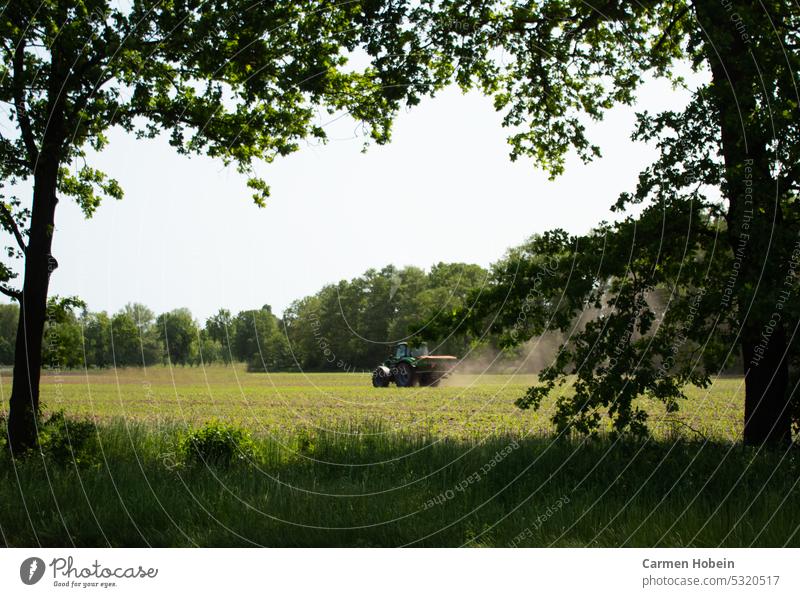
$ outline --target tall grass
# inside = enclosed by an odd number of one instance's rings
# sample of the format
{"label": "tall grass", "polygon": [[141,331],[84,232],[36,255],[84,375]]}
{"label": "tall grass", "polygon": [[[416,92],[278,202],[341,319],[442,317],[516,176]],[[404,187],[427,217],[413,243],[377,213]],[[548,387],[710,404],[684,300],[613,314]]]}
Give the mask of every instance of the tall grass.
{"label": "tall grass", "polygon": [[768,546],[799,545],[800,504],[798,454],[766,452],[731,444],[681,440],[671,441],[616,442],[609,438],[557,440],[551,437],[492,436],[484,441],[443,438],[430,433],[397,434],[375,421],[351,422],[328,432],[301,431],[281,436],[254,436],[255,452],[250,460],[220,467],[185,464],[179,449],[182,428],[169,423],[134,423],[114,419],[98,426],[100,452],[96,464],[77,466],[40,456],[0,460],[0,539],[8,546],[343,546]]}

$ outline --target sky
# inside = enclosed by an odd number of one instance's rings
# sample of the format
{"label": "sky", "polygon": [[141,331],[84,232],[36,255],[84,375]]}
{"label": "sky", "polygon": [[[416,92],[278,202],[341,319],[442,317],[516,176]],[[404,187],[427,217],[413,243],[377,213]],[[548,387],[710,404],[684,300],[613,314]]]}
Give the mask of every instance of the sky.
{"label": "sky", "polygon": [[532,234],[556,227],[581,234],[602,220],[615,218],[609,208],[620,192],[634,189],[638,173],[656,156],[653,148],[630,141],[636,111],[682,107],[688,99],[688,91],[674,91],[666,81],[654,81],[644,86],[635,108],[616,108],[589,130],[590,138],[602,148],[604,157],[586,166],[571,157],[564,175],[553,182],[527,158],[510,162],[506,131],[489,98],[452,88],[398,115],[391,144],[362,150],[363,140],[356,135],[356,124],[345,117],[328,127],[330,141],[325,145],[306,144],[295,154],[258,167],[258,172],[271,186],[272,194],[265,209],[254,206],[242,175],[211,158],[178,156],[164,139],[138,140],[112,129],[109,147],[90,162],[122,183],[125,199],[105,202],[89,221],[71,200],[58,204],[53,253],[61,265],[51,278],[51,294],[81,296],[92,310],[116,311],[129,301],[143,302],[158,313],[185,306],[201,321],[222,307],[235,311],[269,304],[278,315],[294,300],[316,292],[324,285],[360,275],[369,268],[412,265],[427,268],[440,261],[476,263],[486,267]]}

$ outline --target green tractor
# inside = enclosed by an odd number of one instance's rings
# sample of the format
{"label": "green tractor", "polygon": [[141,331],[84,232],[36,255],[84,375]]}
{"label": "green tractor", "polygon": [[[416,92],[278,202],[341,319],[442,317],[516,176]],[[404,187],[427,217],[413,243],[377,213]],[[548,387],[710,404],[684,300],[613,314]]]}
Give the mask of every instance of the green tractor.
{"label": "green tractor", "polygon": [[387,387],[392,381],[399,387],[411,387],[416,385],[437,386],[441,380],[449,375],[456,364],[457,358],[453,356],[429,354],[427,345],[423,344],[416,348],[411,348],[405,341],[395,345],[389,357],[372,372],[372,383],[374,387]]}

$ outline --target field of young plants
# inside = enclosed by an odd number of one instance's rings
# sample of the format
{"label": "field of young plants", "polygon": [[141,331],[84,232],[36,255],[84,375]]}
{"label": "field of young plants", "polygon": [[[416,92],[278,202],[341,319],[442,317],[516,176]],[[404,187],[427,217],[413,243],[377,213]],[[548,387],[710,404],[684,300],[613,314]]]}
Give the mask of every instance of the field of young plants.
{"label": "field of young plants", "polygon": [[[378,422],[389,432],[424,433],[456,439],[479,439],[498,434],[539,435],[551,432],[549,408],[556,396],[538,412],[520,410],[512,403],[536,380],[534,375],[456,375],[437,388],[372,388],[368,373],[247,373],[244,367],[163,367],[96,370],[87,372],[49,373],[43,377],[42,400],[46,411],[62,410],[70,416],[86,416],[101,420],[118,419],[151,423],[167,422],[189,427],[214,419],[236,423],[262,434],[282,434],[296,430],[325,429],[367,421]],[[742,378],[719,379],[710,389],[689,388],[690,398],[676,415],[667,416],[661,403],[643,403],[651,415],[651,426],[656,437],[736,441],[742,434],[743,385]],[[10,378],[2,377],[4,396],[10,388]]]}
{"label": "field of young plants", "polygon": [[[651,405],[653,437],[646,440],[615,440],[604,434],[591,438],[553,436],[546,405],[540,412],[520,411],[512,403],[534,378],[496,375],[455,376],[443,388],[373,389],[368,374],[253,374],[238,368],[188,368],[49,373],[41,390],[47,414],[41,426],[41,453],[20,460],[0,459],[0,538],[5,545],[82,546],[698,546],[800,545],[796,513],[800,508],[800,467],[795,450],[776,452],[745,448],[736,442],[741,432],[741,379],[722,379],[707,390],[694,389],[678,416],[665,417],[657,405]],[[3,401],[7,399],[9,378],[2,377]]]}

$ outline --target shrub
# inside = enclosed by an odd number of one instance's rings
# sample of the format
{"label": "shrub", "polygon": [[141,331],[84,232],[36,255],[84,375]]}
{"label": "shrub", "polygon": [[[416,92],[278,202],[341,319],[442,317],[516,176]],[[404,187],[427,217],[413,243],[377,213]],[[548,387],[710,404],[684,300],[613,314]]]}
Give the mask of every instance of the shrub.
{"label": "shrub", "polygon": [[93,465],[99,463],[99,445],[96,426],[93,421],[86,419],[71,419],[66,417],[63,411],[57,411],[39,423],[39,444],[41,452],[54,462],[63,466],[70,464],[78,466]]}
{"label": "shrub", "polygon": [[200,428],[191,432],[181,440],[180,449],[185,462],[189,464],[206,464],[220,466],[227,466],[236,461],[246,460],[253,456],[254,444],[249,433],[244,429],[217,421],[210,421]]}

